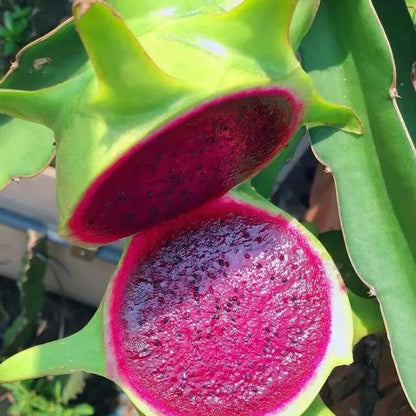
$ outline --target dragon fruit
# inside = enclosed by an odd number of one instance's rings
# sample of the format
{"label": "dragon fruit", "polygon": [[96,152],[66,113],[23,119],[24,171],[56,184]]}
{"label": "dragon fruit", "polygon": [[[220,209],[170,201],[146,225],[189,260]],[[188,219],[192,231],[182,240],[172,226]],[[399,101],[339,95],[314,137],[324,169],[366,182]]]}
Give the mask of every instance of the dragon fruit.
{"label": "dragon fruit", "polygon": [[0,382],[45,375],[65,373],[75,369],[93,372],[107,377],[119,384],[144,415],[205,415],[228,416],[299,415],[310,405],[334,366],[352,362],[352,319],[345,288],[334,264],[319,242],[293,219],[249,190],[240,188],[191,212],[147,230],[132,238],[114,275],[97,314],[82,331],[68,338],[28,349],[0,364]]}
{"label": "dragon fruit", "polygon": [[[295,57],[289,38],[291,19],[297,2],[293,0],[247,0],[209,7],[202,2],[162,2],[131,2],[120,0],[110,2],[114,9],[100,0],[74,1],[74,17],[21,54],[20,59],[25,62],[25,56],[39,63],[37,71],[17,63],[1,84],[9,88],[0,89],[0,111],[9,115],[45,125],[54,131],[56,143],[57,192],[60,215],[59,232],[65,237],[87,245],[107,243],[143,230],[187,212],[220,196],[255,173],[282,149],[299,126],[328,125],[357,133],[361,131],[360,121],[350,109],[325,102],[314,90],[311,82]],[[38,90],[15,90],[13,80],[19,72],[35,79]],[[61,55],[67,47],[70,53]],[[42,160],[49,160],[49,152]]]}

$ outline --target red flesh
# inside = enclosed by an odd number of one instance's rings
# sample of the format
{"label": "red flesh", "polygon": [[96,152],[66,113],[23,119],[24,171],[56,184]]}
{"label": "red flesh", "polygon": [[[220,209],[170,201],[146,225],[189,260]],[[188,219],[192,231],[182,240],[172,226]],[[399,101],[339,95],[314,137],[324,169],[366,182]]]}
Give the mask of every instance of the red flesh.
{"label": "red flesh", "polygon": [[257,416],[271,414],[283,407],[304,388],[323,358],[329,342],[331,325],[329,285],[320,259],[305,242],[305,238],[284,219],[224,197],[162,227],[157,227],[133,239],[114,282],[108,308],[109,313],[107,346],[114,354],[109,362],[109,373],[118,378],[143,400],[163,414],[174,416]]}
{"label": "red flesh", "polygon": [[225,193],[258,170],[284,147],[298,126],[303,107],[301,102],[290,91],[277,87],[247,90],[221,97],[204,104],[170,122],[136,145],[94,181],[89,187],[76,207],[68,224],[71,235],[82,241],[93,243],[106,243],[132,234],[167,219],[173,218]]}

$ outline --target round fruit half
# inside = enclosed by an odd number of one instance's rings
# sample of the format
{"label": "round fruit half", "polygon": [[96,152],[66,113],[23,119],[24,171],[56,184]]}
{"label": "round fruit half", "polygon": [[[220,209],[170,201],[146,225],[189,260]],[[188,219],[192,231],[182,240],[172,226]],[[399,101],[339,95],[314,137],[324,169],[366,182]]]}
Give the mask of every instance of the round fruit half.
{"label": "round fruit half", "polygon": [[265,202],[267,209],[249,204],[235,197],[225,197],[161,226],[157,227],[133,238],[111,283],[104,301],[105,339],[108,375],[125,389],[141,411],[147,415],[194,416],[210,415],[223,416],[297,415],[302,413],[314,399],[334,366],[351,362],[352,326],[346,291],[335,266],[320,244],[296,222]]}
{"label": "round fruit half", "polygon": [[232,416],[301,415],[314,400],[333,367],[352,362],[352,316],[345,288],[334,264],[319,242],[296,221],[243,185],[227,196],[134,237],[128,245],[97,312],[87,326],[71,337],[26,349],[0,364],[0,383],[82,370],[105,376],[118,384],[146,416]]}

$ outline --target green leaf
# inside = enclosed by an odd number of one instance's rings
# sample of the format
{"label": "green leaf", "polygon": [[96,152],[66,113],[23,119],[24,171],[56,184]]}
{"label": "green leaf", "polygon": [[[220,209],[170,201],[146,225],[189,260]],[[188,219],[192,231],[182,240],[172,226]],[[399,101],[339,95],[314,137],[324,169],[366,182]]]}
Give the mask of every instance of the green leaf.
{"label": "green leaf", "polygon": [[84,403],[85,404],[80,404],[74,407],[73,409],[73,413],[74,415],[85,416],[93,415],[94,413],[94,409],[93,407],[89,405]]}
{"label": "green leaf", "polygon": [[[84,70],[87,59],[86,54],[72,23],[68,22],[52,32],[53,36],[41,39],[33,43],[28,47],[23,49],[17,56],[18,66],[4,77],[0,84],[0,88],[25,90],[29,91],[37,89],[50,87],[71,78]],[[13,177],[29,177],[38,174],[49,164],[55,153],[55,140],[53,132],[45,126],[0,114],[0,191]]]}
{"label": "green leaf", "polygon": [[17,39],[21,40],[20,36],[27,28],[29,24],[28,20],[24,19],[20,19],[16,21],[13,29],[13,33],[16,38]]}
{"label": "green leaf", "polygon": [[408,8],[409,13],[414,24],[415,26],[416,24],[416,0],[406,0],[406,4]]}
{"label": "green leaf", "polygon": [[67,376],[62,376],[66,378],[66,381],[63,387],[61,399],[63,404],[66,405],[71,400],[75,399],[83,390],[85,386],[85,373],[81,372],[75,372]]}
{"label": "green leaf", "polygon": [[269,199],[272,195],[273,188],[277,176],[283,167],[293,155],[301,138],[305,135],[306,130],[303,126],[290,140],[286,147],[265,167],[254,177],[253,177],[251,182],[256,191],[264,197]]}
{"label": "green leaf", "polygon": [[370,289],[364,284],[355,271],[348,256],[341,231],[329,231],[319,235],[319,239],[328,251],[335,263],[341,274],[345,284],[348,288],[357,295],[364,298],[368,298]]}
{"label": "green leaf", "polygon": [[3,53],[5,56],[12,55],[16,50],[17,46],[16,42],[12,39],[8,40],[5,41],[3,48]]}
{"label": "green leaf", "polygon": [[19,403],[14,403],[10,405],[7,410],[7,414],[11,416],[15,416],[20,414],[20,408]]}
{"label": "green leaf", "polygon": [[13,29],[13,21],[12,16],[10,11],[5,11],[3,15],[3,19],[4,25],[8,30],[12,31]]}
{"label": "green leaf", "polygon": [[412,406],[416,409],[416,368],[413,361],[416,342],[416,333],[408,329],[416,327],[416,235],[414,231],[416,222],[416,168],[415,151],[407,131],[401,120],[394,100],[390,96],[390,89],[394,75],[390,51],[381,27],[369,0],[346,0],[342,2],[323,0],[314,24],[301,46],[302,61],[318,90],[328,99],[337,100],[353,107],[361,117],[365,133],[361,138],[323,128],[311,131],[314,152],[320,160],[332,170],[337,188],[340,214],[347,246],[352,262],[360,277],[372,288],[380,302],[393,353],[400,377]]}
{"label": "green leaf", "polygon": [[335,416],[333,412],[328,408],[320,397],[321,396],[317,396],[310,406],[302,415],[303,416]]}
{"label": "green leaf", "polygon": [[341,231],[330,231],[319,235],[319,239],[328,251],[338,268],[345,284],[348,290],[348,296],[353,314],[354,345],[367,335],[385,331],[383,320],[381,314],[380,307],[376,299],[369,296],[369,289],[359,278],[354,270],[347,253]]}
{"label": "green leaf", "polygon": [[54,398],[57,403],[59,403],[61,402],[62,386],[61,380],[57,379],[54,384],[54,389],[53,394],[54,392]]}
{"label": "green leaf", "polygon": [[389,41],[393,54],[396,67],[396,72],[397,78],[395,87],[398,94],[397,103],[406,125],[414,144],[416,144],[416,91],[413,85],[411,76],[412,66],[416,61],[416,31],[408,12],[404,0],[373,0],[373,4],[380,19]]}
{"label": "green leaf", "polygon": [[12,118],[4,115],[0,115],[0,191],[12,178],[21,177],[29,177],[40,173],[49,163],[53,157],[54,153],[54,148],[53,144],[54,140],[52,131],[39,124]]}
{"label": "green leaf", "polygon": [[314,19],[320,3],[320,0],[298,0],[296,7],[294,11],[293,18],[290,28],[290,37],[293,49],[297,50],[303,38],[307,32],[310,28]]}
{"label": "green leaf", "polygon": [[21,310],[20,314],[9,328],[4,332],[3,349],[5,354],[8,355],[15,352],[20,348],[25,345],[33,334],[37,324],[37,320],[43,305],[44,295],[43,280],[46,273],[47,263],[47,242],[44,237],[36,243],[31,251],[24,256],[22,270],[19,279],[19,284],[21,296]]}

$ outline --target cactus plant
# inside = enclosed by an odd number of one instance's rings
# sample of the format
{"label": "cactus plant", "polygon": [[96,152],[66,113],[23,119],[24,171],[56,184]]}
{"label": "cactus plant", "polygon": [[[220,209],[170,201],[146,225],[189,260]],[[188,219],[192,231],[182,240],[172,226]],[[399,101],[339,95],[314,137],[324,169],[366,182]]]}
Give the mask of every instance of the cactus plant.
{"label": "cactus plant", "polygon": [[[406,26],[409,43],[404,43],[390,25],[386,1],[373,0],[386,30],[386,36],[370,0],[322,1],[315,21],[319,0],[213,0],[143,2],[83,0],[74,2],[74,18],[22,52],[19,59],[0,86],[0,110],[15,119],[3,118],[0,132],[22,132],[21,145],[0,173],[3,184],[15,175],[37,173],[54,152],[50,130],[56,142],[57,189],[61,234],[78,243],[89,245],[104,243],[139,232],[131,241],[96,316],[86,328],[74,337],[23,352],[0,365],[0,381],[85,369],[116,380],[145,414],[255,414],[255,407],[263,414],[328,414],[321,401],[313,400],[333,364],[350,360],[351,318],[354,323],[354,340],[382,328],[378,304],[348,291],[353,313],[351,317],[345,292],[326,253],[312,236],[246,186],[231,189],[259,172],[269,162],[273,163],[254,180],[265,197],[270,195],[270,174],[283,163],[278,154],[298,130],[310,129],[314,153],[335,175],[343,230],[348,252],[357,273],[379,299],[398,370],[411,404],[416,403],[415,372],[411,362],[415,336],[403,337],[416,305],[413,287],[415,240],[412,230],[415,196],[415,149],[410,136],[414,129],[411,75],[413,33],[403,0],[395,8],[395,17]],[[318,266],[309,277],[325,282],[318,290],[320,307],[309,306],[321,317],[322,346],[306,354],[300,347],[301,370],[291,361],[288,374],[295,371],[297,383],[271,384],[280,391],[264,397],[264,378],[252,369],[244,374],[235,366],[253,320],[251,306],[271,315],[267,325],[294,321],[294,329],[312,334],[314,325],[300,328],[289,302],[308,304],[311,294],[298,288],[293,300],[290,286],[281,290],[269,273],[276,265],[275,261],[259,262],[270,250],[303,252],[305,271]],[[207,376],[213,347],[225,350],[235,327],[222,316],[236,308],[228,294],[228,267],[238,292],[246,281],[259,285],[244,300],[250,307],[241,322],[246,336],[236,337],[236,350],[229,348],[222,362],[235,371]],[[195,340],[194,344],[176,339],[175,327],[190,336],[198,324],[215,333],[217,343]],[[263,334],[251,349],[260,365],[283,368],[278,356],[265,363],[258,358],[270,348],[287,348],[272,341],[261,349],[260,344],[270,338]],[[16,156],[25,152],[40,135],[44,138],[37,158],[24,169]],[[190,381],[179,357],[167,360],[166,342],[177,355],[188,353],[194,370]],[[222,388],[242,385],[242,395],[222,400]],[[216,289],[224,296],[218,303],[221,313],[209,310]],[[312,29],[300,46],[303,70],[294,53],[314,20]],[[395,69],[387,40],[390,39],[401,85],[395,86]],[[349,107],[329,103],[318,94],[317,89],[328,98],[357,110],[362,122]],[[270,308],[266,298],[278,293],[281,299]],[[239,259],[237,254],[245,250],[253,261]],[[71,53],[61,54],[64,39],[71,48]],[[282,315],[289,318],[279,321],[275,315],[283,303]],[[343,360],[330,359],[342,349]],[[169,320],[155,327],[166,312]],[[202,365],[191,358],[201,353]],[[290,267],[276,270],[284,277]],[[378,58],[383,61],[383,67],[373,67]],[[237,249],[232,259],[223,254]],[[266,245],[275,238],[283,244]],[[330,326],[345,321],[345,328]],[[158,330],[163,340],[152,338]],[[221,256],[221,262],[214,263],[213,256]],[[168,366],[170,378],[161,369]],[[404,100],[397,104],[400,90]]]}

